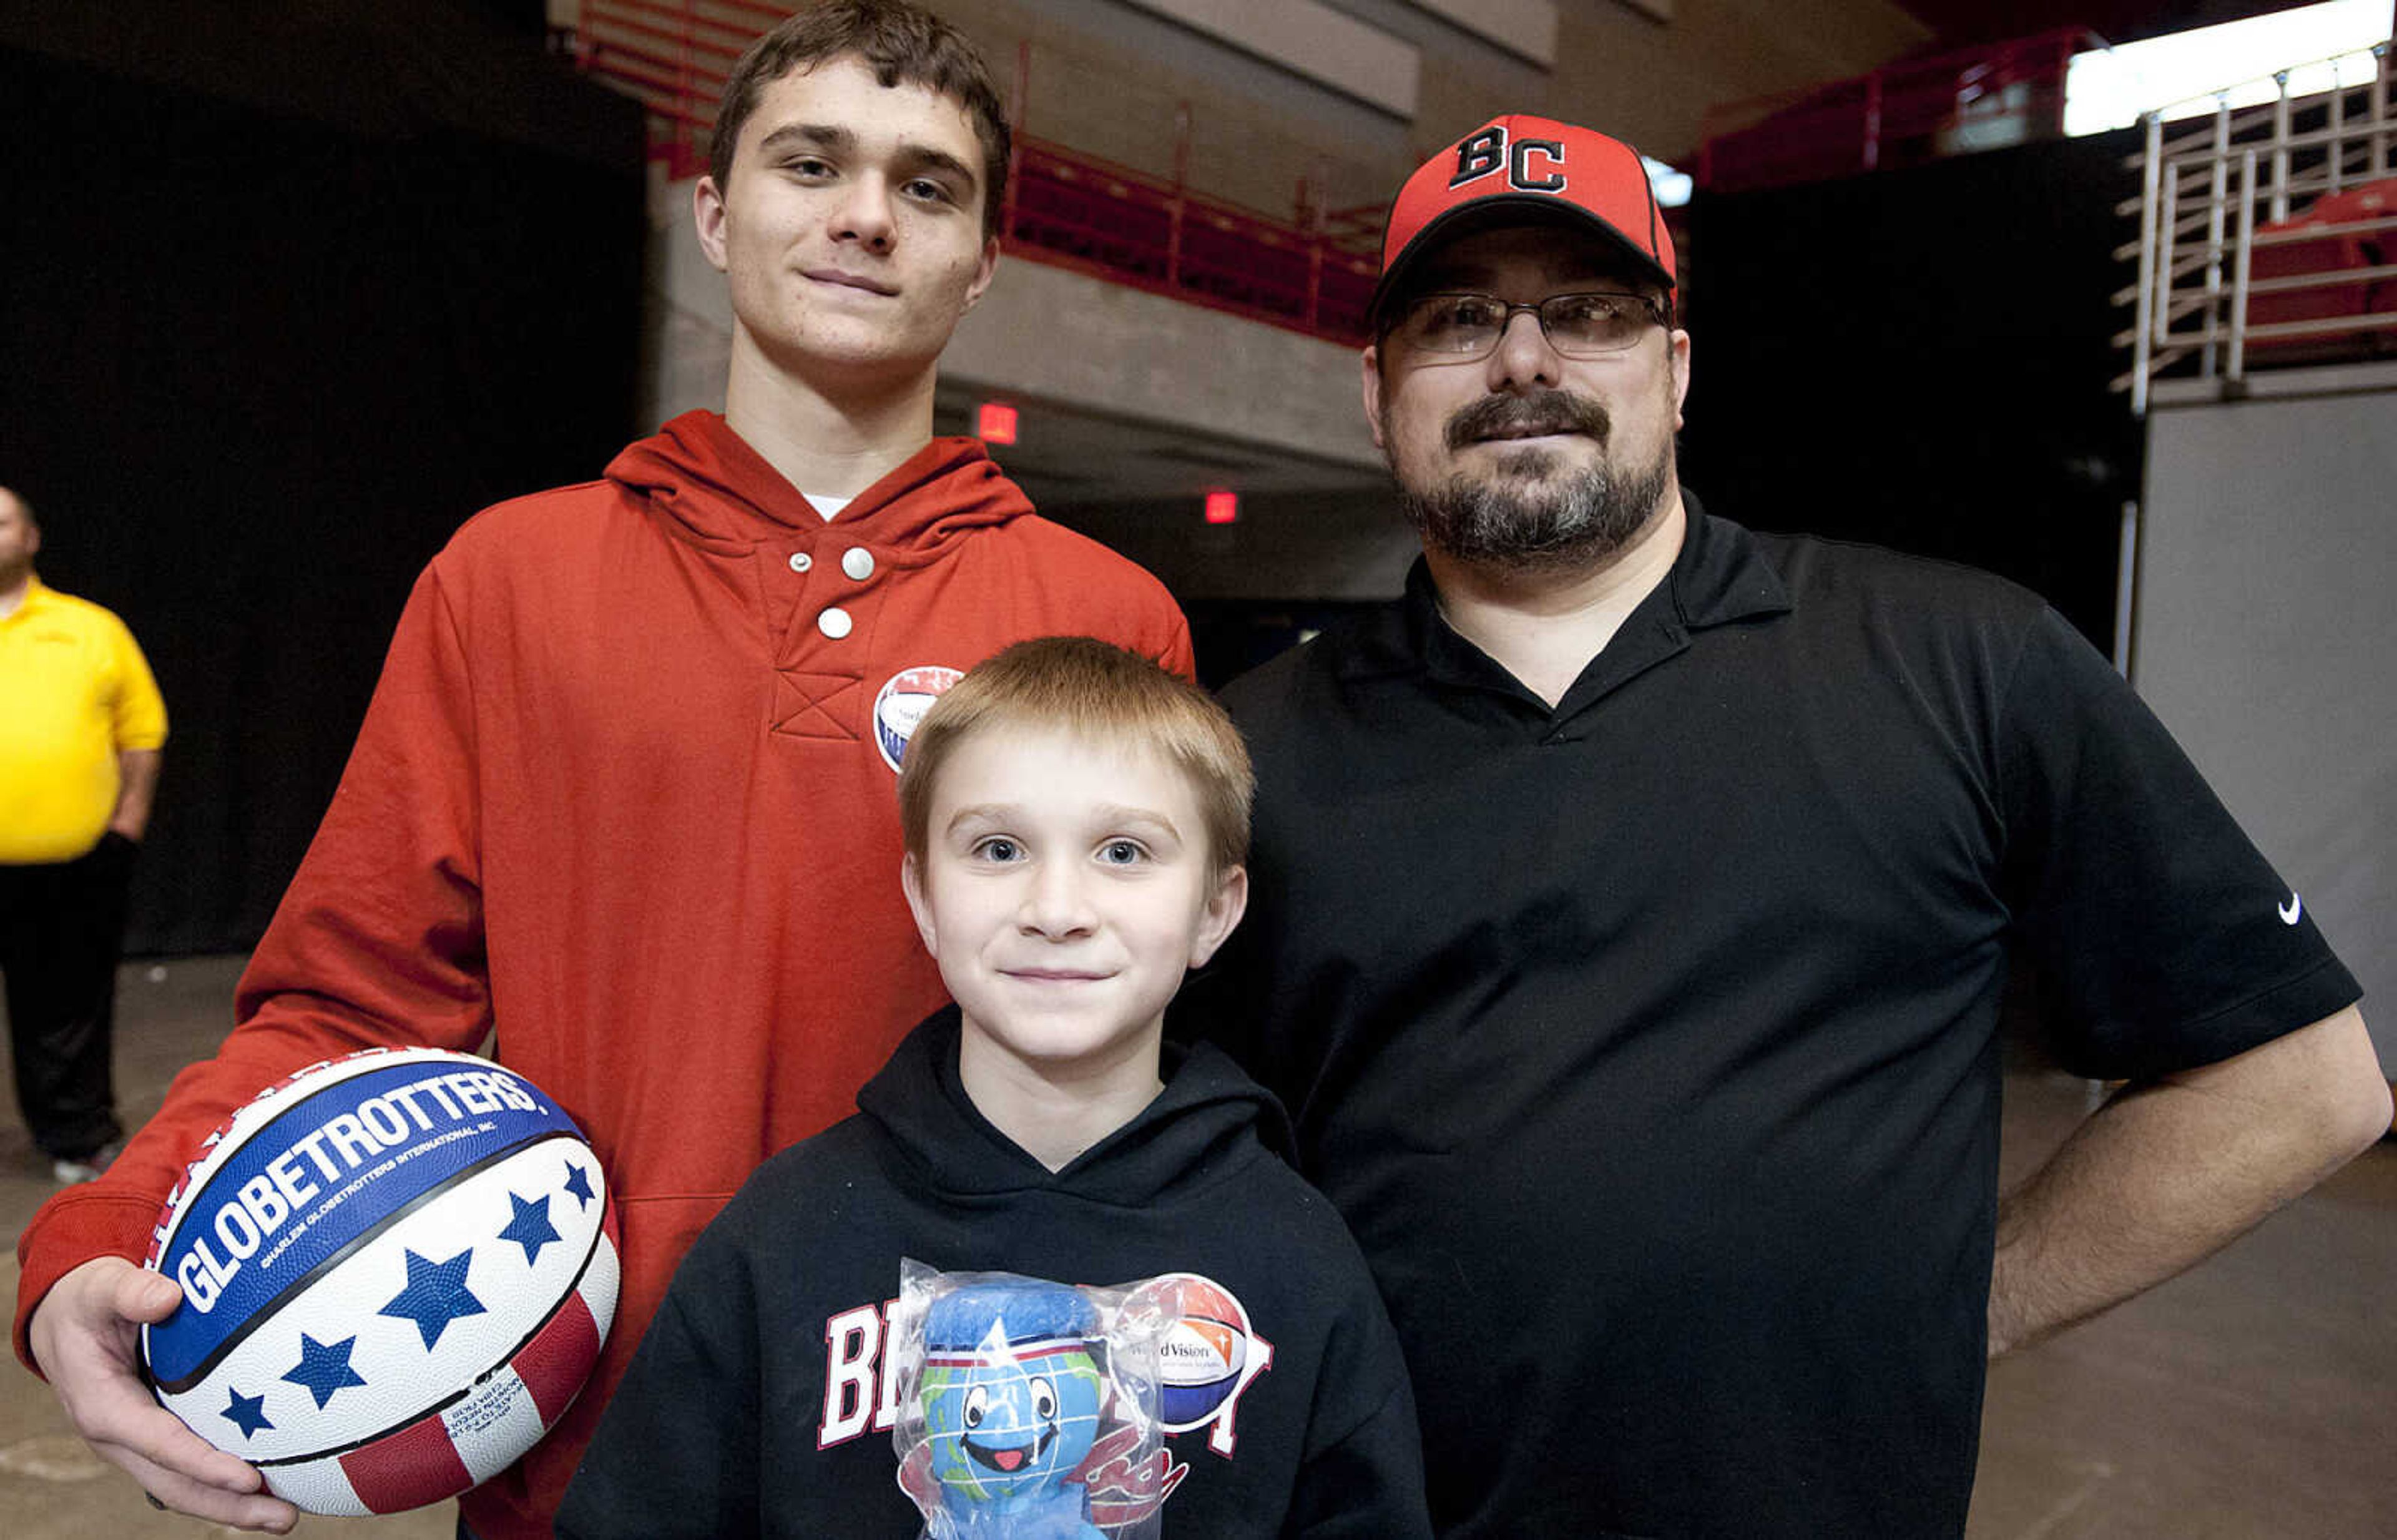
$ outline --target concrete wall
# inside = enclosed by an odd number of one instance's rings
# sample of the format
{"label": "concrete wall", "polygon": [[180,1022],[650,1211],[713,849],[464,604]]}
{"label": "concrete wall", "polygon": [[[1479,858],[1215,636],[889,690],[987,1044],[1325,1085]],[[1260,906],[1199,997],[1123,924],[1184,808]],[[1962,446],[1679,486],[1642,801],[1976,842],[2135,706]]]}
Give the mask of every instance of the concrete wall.
{"label": "concrete wall", "polygon": [[[1187,121],[1186,184],[1280,217],[1296,214],[1302,181],[1331,208],[1381,204],[1422,157],[1503,110],[1531,110],[1591,122],[1668,159],[1694,152],[1707,105],[1865,71],[1925,39],[1926,31],[1887,0],[1677,0],[1667,19],[1601,0],[1556,7],[1555,67],[1547,69],[1412,0],[1342,0],[1342,11],[1416,51],[1426,62],[1412,118],[1383,110],[1127,0],[939,0],[939,9],[982,47],[1004,89],[1013,92],[1020,58],[1028,58],[1024,114],[1028,133],[1167,179]],[[1016,265],[960,337],[952,370],[1024,391],[1047,388],[1014,377],[994,341],[1065,317],[1078,327],[1078,350],[1019,351],[1016,357],[1093,380],[1119,364],[1126,371],[1100,384],[1109,395],[1128,387],[1165,418],[1246,403],[1263,433],[1318,438],[1313,422],[1276,429],[1273,420],[1292,402],[1346,401],[1350,390],[1251,389],[1252,379],[1311,380],[1279,332],[1200,312],[1175,320],[1158,307],[1173,303]],[[653,199],[653,282],[662,301],[645,341],[651,416],[719,400],[728,322],[720,284],[689,241],[688,189],[657,186]],[[1354,446],[1342,424],[1324,431],[1334,456]],[[553,20],[570,22],[578,0],[552,0]],[[1110,341],[1095,328],[1118,322],[1126,334]],[[1203,356],[1208,371],[1180,367]]]}
{"label": "concrete wall", "polygon": [[1242,0],[1123,0],[1132,6],[1235,47],[1392,114],[1406,118],[1413,114],[1421,65],[1420,53],[1384,32],[1316,0],[1279,0],[1270,7],[1258,7]]}
{"label": "concrete wall", "polygon": [[[1286,449],[1316,459],[1369,467],[1381,464],[1359,407],[1357,354],[1351,348],[1028,261],[1005,261],[981,303],[964,319],[943,359],[944,383],[1030,396],[1105,415],[1174,424],[1206,435]],[[732,318],[724,281],[700,250],[691,216],[690,183],[661,181],[652,186],[650,266],[653,305],[645,417],[655,422],[694,407],[722,409]]]}
{"label": "concrete wall", "polygon": [[[1694,161],[1707,108],[1862,74],[1931,41],[1931,30],[1885,0],[1677,0],[1671,21],[1660,23],[1622,6],[1584,5],[1563,7],[1559,61],[1545,110],[1551,115],[1578,119],[1629,140],[1653,156],[1686,166]],[[1434,147],[1475,126],[1453,120],[1454,126],[1430,141]],[[1437,115],[1427,100],[1425,118]]]}
{"label": "concrete wall", "polygon": [[1183,426],[1211,435],[1369,467],[1381,464],[1359,404],[1358,356],[1355,349],[1028,261],[1006,261],[981,304],[963,320],[942,363],[943,379]]}
{"label": "concrete wall", "polygon": [[[1332,65],[1301,40],[1283,61],[1257,50],[1273,28],[1247,34],[1249,46],[1172,20],[1148,0],[936,0],[936,8],[982,47],[1004,90],[1012,92],[1021,46],[1031,45],[1024,120],[1029,133],[1160,178],[1173,175],[1178,118],[1189,117],[1188,185],[1274,215],[1294,214],[1301,180],[1314,181],[1332,208],[1382,203],[1421,158],[1502,111],[1533,111],[1592,123],[1668,161],[1693,155],[1708,106],[1855,75],[1927,41],[1930,33],[1890,0],[1681,0],[1661,8],[1618,0],[1577,0],[1554,7],[1552,64],[1502,40],[1540,33],[1536,7],[1503,7],[1505,25],[1466,26],[1415,0],[1309,0],[1309,12],[1332,12],[1416,54],[1421,68],[1411,110],[1381,92],[1344,90],[1324,82]],[[570,20],[577,0],[552,0],[553,20]],[[1212,0],[1201,10],[1240,11]]]}
{"label": "concrete wall", "polygon": [[[1359,599],[1395,596],[1416,548],[1413,535],[1390,510],[1381,461],[1361,414],[1356,351],[1269,326],[1024,260],[1006,261],[982,303],[964,319],[942,362],[943,391],[1035,401],[1049,422],[1061,412],[1089,414],[1076,431],[1093,469],[1107,456],[1139,456],[1147,423],[1193,440],[1252,447],[1301,459],[1316,479],[1350,482],[1345,490],[1245,495],[1240,524],[1217,529],[1197,523],[1195,498],[1065,505],[1009,450],[1001,453],[1046,511],[1146,565],[1184,598]],[[694,408],[722,410],[732,321],[724,282],[699,249],[690,214],[690,183],[658,180],[651,191],[650,304],[646,334],[644,422],[656,422]]]}
{"label": "concrete wall", "polygon": [[2133,671],[2134,681],[2279,870],[2366,989],[2364,1010],[2386,1069],[2397,1076],[2397,366],[2259,377],[2258,387],[2285,391],[2302,380],[2324,394],[2155,408],[2151,412]]}

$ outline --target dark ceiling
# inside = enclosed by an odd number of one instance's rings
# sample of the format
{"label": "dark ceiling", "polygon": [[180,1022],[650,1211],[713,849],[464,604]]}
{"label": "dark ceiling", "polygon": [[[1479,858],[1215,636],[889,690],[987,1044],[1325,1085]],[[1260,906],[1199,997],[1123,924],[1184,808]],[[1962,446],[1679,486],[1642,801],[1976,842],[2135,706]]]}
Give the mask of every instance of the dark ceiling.
{"label": "dark ceiling", "polygon": [[2172,32],[2292,8],[2310,0],[1896,0],[1902,8],[1936,31],[1934,51],[2037,34],[2058,28],[2083,27],[2097,33],[2109,43],[2123,43]]}

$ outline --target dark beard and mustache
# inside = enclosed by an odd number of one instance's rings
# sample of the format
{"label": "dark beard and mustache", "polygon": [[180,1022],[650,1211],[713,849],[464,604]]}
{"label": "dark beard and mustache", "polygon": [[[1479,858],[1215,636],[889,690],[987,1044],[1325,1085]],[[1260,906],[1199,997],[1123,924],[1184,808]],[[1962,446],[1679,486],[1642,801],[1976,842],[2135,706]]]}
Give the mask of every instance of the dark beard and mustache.
{"label": "dark beard and mustache", "polygon": [[[1560,457],[1545,448],[1501,450],[1493,474],[1480,479],[1460,473],[1428,488],[1399,485],[1401,509],[1426,543],[1460,561],[1517,569],[1554,569],[1581,565],[1618,552],[1648,524],[1668,489],[1674,468],[1669,439],[1647,466],[1622,467],[1604,459],[1557,485],[1545,484]],[[1486,396],[1453,415],[1444,433],[1449,449],[1461,449],[1501,431],[1581,433],[1604,446],[1611,429],[1610,416],[1597,402],[1552,389],[1520,396]]]}

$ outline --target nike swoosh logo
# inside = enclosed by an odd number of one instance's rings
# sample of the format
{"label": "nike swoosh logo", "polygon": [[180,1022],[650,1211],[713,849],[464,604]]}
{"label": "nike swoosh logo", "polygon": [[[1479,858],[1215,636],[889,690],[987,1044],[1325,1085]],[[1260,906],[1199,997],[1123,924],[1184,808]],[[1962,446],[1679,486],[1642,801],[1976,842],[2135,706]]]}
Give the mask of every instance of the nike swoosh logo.
{"label": "nike swoosh logo", "polygon": [[2278,906],[2279,917],[2284,925],[2293,926],[2297,925],[2303,912],[2301,896],[2293,891],[2288,902]]}

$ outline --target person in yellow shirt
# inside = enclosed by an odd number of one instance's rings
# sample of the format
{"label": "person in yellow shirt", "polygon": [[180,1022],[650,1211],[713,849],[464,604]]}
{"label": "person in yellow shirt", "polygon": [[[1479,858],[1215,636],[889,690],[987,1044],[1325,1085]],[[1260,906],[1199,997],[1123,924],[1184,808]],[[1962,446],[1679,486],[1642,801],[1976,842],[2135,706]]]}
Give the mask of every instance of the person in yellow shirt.
{"label": "person in yellow shirt", "polygon": [[47,588],[33,574],[42,535],[27,502],[0,486],[0,950],[19,1104],[30,1131],[61,1185],[91,1180],[112,1160],[123,1134],[114,1114],[111,1060],[114,981],[134,857],[147,824],[167,732],[165,706],[145,659],[123,621],[99,605]]}

